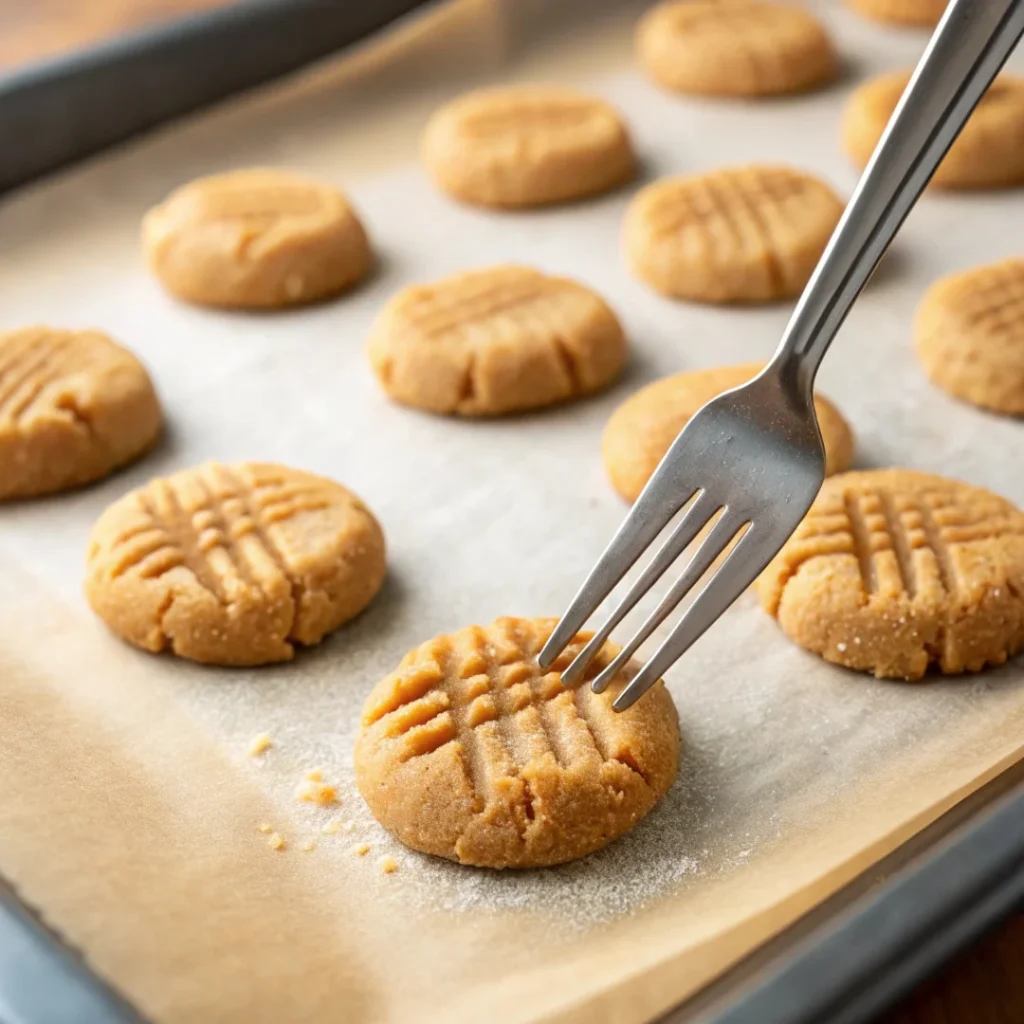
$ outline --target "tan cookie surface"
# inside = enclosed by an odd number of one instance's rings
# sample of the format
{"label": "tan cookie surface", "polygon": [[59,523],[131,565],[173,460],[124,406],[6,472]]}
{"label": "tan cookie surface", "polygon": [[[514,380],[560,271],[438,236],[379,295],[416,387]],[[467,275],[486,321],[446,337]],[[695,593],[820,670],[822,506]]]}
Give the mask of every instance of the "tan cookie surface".
{"label": "tan cookie surface", "polygon": [[[936,171],[931,184],[937,187],[956,189],[998,188],[1021,184],[1024,180],[1024,79],[1002,74],[994,81]],[[894,72],[874,78],[858,88],[851,96],[843,116],[842,127],[842,142],[845,152],[859,168],[866,165],[910,78],[910,72]]]}
{"label": "tan cookie surface", "polygon": [[945,390],[976,405],[1003,413],[1024,416],[1024,259],[1011,259],[950,276],[937,282],[928,290],[916,314],[915,335],[917,355],[930,379]]}
{"label": "tan cookie surface", "polygon": [[[720,393],[745,383],[763,368],[763,363],[751,363],[682,373],[658,380],[639,390],[616,409],[605,428],[602,439],[602,451],[605,468],[615,490],[628,501],[634,502],[672,443],[689,420],[702,406]],[[826,452],[826,472],[830,474],[847,470],[852,460],[854,440],[848,424],[833,404],[819,394],[814,400]]]}
{"label": "tan cookie surface", "polygon": [[895,469],[846,473],[828,479],[804,521],[758,580],[760,599],[792,641],[836,664],[873,673],[880,678],[920,679],[931,666],[950,675],[1000,664],[1024,647],[1024,513],[992,493],[956,481],[907,470]]}
{"label": "tan cookie surface", "polygon": [[93,482],[138,457],[152,446],[161,430],[162,416],[158,398],[145,368],[134,355],[97,330],[73,331],[34,325],[0,334],[0,500],[42,495]]}
{"label": "tan cookie surface", "polygon": [[658,181],[641,190],[630,203],[624,223],[624,246],[628,262],[635,274],[657,291],[669,296],[705,302],[765,302],[799,294],[808,280],[843,211],[843,204],[830,187],[812,176],[786,167],[753,165]]}
{"label": "tan cookie surface", "polygon": [[543,406],[600,390],[620,372],[628,350],[621,325],[610,307],[592,291],[569,279],[553,277],[525,267],[503,266],[459,274],[431,284],[406,287],[386,304],[372,330],[368,348],[372,365],[386,392],[396,401],[432,412],[468,416],[494,415]]}
{"label": "tan cookie surface", "polygon": [[428,171],[442,189],[462,201],[487,207],[506,208],[537,206],[573,200],[609,190],[634,177],[636,162],[627,130],[618,112],[601,100],[560,87],[531,85],[479,90],[463,96],[440,108],[428,122],[422,140],[422,156]]}
{"label": "tan cookie surface", "polygon": [[851,6],[861,13],[878,20],[897,24],[927,26],[937,25],[947,5],[947,0],[848,0]]}
{"label": "tan cookie surface", "polygon": [[217,307],[278,308],[318,301],[345,291],[365,278],[374,260],[366,232],[345,196],[329,184],[290,171],[256,168],[198,179],[172,192],[168,198],[145,215],[142,228],[143,247],[150,268],[169,291],[188,302]]}
{"label": "tan cookie surface", "polygon": [[361,611],[379,590],[385,571],[384,538],[376,519],[356,497],[332,480],[278,465],[257,463],[222,464],[210,462],[149,483],[110,505],[94,525],[88,549],[85,590],[92,608],[116,633],[132,644],[154,652],[168,650],[188,659],[222,665],[254,665],[291,659],[296,644],[312,645]]}
{"label": "tan cookie surface", "polygon": [[763,0],[670,0],[651,9],[638,24],[636,44],[640,63],[656,83],[677,92],[729,96],[755,96],[798,92],[811,89],[836,77],[837,61],[831,41],[819,22],[798,5]]}
{"label": "tan cookie surface", "polygon": [[[610,705],[627,681],[628,669],[602,695],[593,694],[587,681],[566,690],[559,674],[590,635],[581,633],[549,672],[540,671],[535,657],[557,622],[553,619],[500,618],[487,627],[472,626],[427,642],[408,653],[395,672],[378,683],[367,699],[355,752],[356,783],[374,815],[391,834],[413,849],[473,865],[497,868],[546,866],[578,858],[603,847],[632,828],[668,790],[677,774],[680,742],[677,712],[662,682],[626,712],[615,713]],[[609,642],[586,674],[588,682],[619,651]]]}

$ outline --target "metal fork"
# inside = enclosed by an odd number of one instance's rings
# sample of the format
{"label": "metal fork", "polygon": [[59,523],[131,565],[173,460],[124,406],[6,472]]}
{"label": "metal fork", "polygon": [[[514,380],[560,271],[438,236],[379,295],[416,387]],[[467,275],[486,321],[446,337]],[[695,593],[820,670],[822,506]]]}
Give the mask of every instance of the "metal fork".
{"label": "metal fork", "polygon": [[616,698],[613,707],[621,712],[642,696],[758,576],[803,518],[824,480],[824,451],[812,400],[814,378],[822,358],[874,268],[970,114],[1024,32],[1024,0],[953,0],[934,34],[792,316],[770,364],[751,382],[716,397],[699,410],[677,437],[538,656],[546,670],[678,512],[690,503],[683,517],[606,621],[561,675],[567,686],[577,683],[609,635],[716,515],[717,519],[675,583],[621,652],[593,681],[594,692],[601,692],[734,540],[734,545],[664,642]]}

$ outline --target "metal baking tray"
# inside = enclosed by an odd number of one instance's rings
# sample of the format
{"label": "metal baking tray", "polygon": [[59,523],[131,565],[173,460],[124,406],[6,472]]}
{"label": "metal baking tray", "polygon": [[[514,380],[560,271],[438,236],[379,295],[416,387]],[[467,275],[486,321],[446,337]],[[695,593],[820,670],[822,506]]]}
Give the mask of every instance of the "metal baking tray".
{"label": "metal baking tray", "polygon": [[[712,1024],[847,1024],[872,1019],[978,936],[1024,905],[1024,767],[1007,771],[700,993],[662,1018],[668,1024],[696,1021]],[[266,82],[362,40],[426,3],[422,0],[247,0],[211,13],[180,19],[0,77],[0,192],[10,190],[165,122]],[[0,883],[0,1024],[140,1022],[137,1012],[89,971],[84,961]]]}

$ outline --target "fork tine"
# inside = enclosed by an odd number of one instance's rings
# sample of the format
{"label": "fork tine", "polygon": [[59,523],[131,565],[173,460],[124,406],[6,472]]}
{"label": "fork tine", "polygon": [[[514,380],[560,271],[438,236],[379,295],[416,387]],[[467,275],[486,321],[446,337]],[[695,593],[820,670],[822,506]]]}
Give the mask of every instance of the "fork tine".
{"label": "fork tine", "polygon": [[734,536],[742,524],[742,520],[730,515],[727,506],[721,516],[686,566],[679,578],[636,633],[613,660],[593,681],[592,688],[597,694],[603,692],[640,646],[669,615],[703,575]]}
{"label": "fork tine", "polygon": [[772,544],[764,542],[755,543],[751,540],[757,528],[752,524],[702,590],[671,633],[613,703],[615,711],[625,710],[638,700],[661,676],[699,638],[754,580],[764,568],[774,553]]}
{"label": "fork tine", "polygon": [[538,663],[542,669],[547,670],[601,603],[621,580],[640,555],[660,533],[671,519],[697,492],[697,487],[686,488],[677,481],[656,471],[579,590],[538,655]]}
{"label": "fork tine", "polygon": [[612,631],[694,539],[715,511],[715,505],[708,496],[706,492],[702,492],[691,505],[670,536],[605,622],[571,663],[561,674],[562,684],[573,687],[583,676],[587,667],[603,645]]}

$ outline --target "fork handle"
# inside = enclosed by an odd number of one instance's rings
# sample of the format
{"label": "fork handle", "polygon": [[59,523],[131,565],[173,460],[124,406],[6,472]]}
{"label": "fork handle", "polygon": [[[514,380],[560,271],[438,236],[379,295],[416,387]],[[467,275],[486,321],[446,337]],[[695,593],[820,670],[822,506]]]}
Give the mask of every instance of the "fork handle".
{"label": "fork handle", "polygon": [[795,309],[771,365],[785,375],[794,375],[809,395],[820,362],[862,288],[960,130],[1024,32],[1024,0],[953,0],[929,43],[828,244]]}

